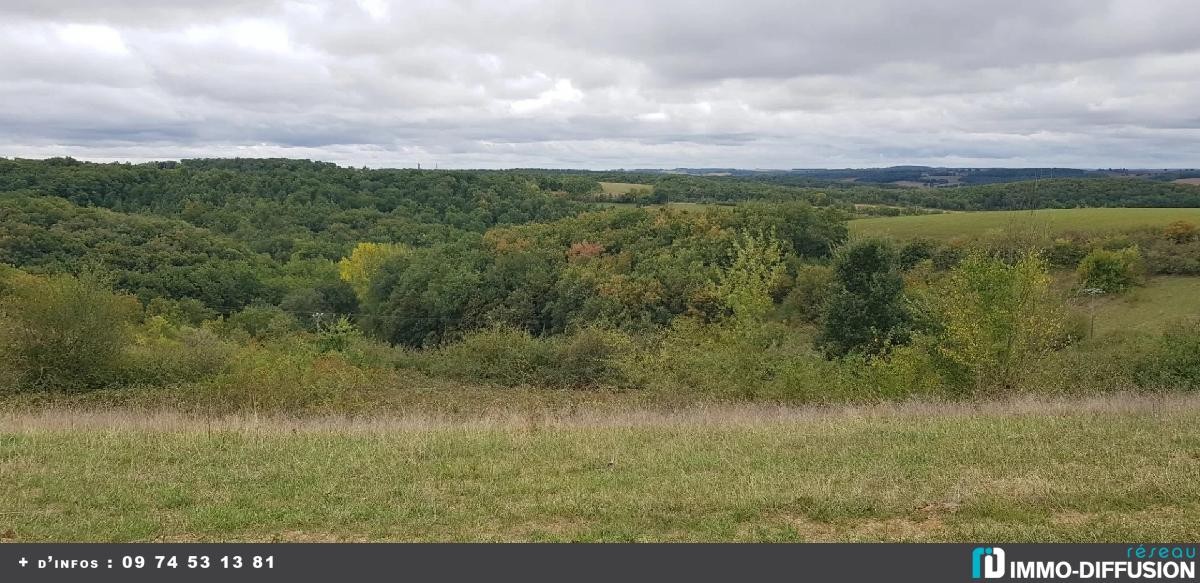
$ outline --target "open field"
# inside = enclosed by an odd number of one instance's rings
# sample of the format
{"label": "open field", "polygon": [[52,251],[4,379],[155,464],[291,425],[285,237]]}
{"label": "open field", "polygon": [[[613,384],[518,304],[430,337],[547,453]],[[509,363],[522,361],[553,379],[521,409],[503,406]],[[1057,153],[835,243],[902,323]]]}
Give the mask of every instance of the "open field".
{"label": "open field", "polygon": [[1184,178],[1178,179],[1173,181],[1174,183],[1181,184],[1195,185],[1200,186],[1200,178]]}
{"label": "open field", "polygon": [[555,416],[509,416],[463,423],[426,418],[368,420],[190,419],[167,413],[41,411],[0,415],[0,530],[18,541],[241,540],[666,540],[973,540],[1030,541],[1195,540],[1200,504],[1200,396],[1114,397],[1079,401],[1022,401],[956,405],[916,404],[821,410],[747,406],[689,409],[671,413],[630,412]]}
{"label": "open field", "polygon": [[1149,279],[1144,287],[1136,288],[1125,294],[1118,296],[1099,298],[1096,305],[1095,330],[1098,335],[1120,331],[1135,331],[1158,332],[1170,324],[1189,318],[1200,318],[1200,277],[1159,277]]}
{"label": "open field", "polygon": [[1053,233],[1076,231],[1093,233],[1165,225],[1174,221],[1184,220],[1200,224],[1200,208],[1084,208],[1080,209],[1047,209],[1032,211],[993,211],[858,219],[850,222],[851,233],[868,235],[887,235],[902,239],[920,237],[947,239],[1015,228],[1027,229],[1041,227]]}
{"label": "open field", "polygon": [[605,195],[616,196],[627,194],[638,189],[653,191],[653,185],[631,183],[601,182],[599,183]]}

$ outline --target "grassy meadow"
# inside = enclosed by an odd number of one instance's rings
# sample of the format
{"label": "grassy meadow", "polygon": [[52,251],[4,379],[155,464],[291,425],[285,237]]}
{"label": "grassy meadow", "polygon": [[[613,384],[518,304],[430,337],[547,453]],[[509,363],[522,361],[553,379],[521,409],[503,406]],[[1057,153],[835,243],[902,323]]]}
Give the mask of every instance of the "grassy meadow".
{"label": "grassy meadow", "polygon": [[1149,279],[1146,284],[1123,295],[1097,298],[1095,305],[1095,329],[1097,335],[1131,331],[1158,331],[1183,317],[1200,317],[1200,277],[1159,277]]}
{"label": "grassy meadow", "polygon": [[649,185],[632,183],[606,182],[599,182],[601,188],[604,194],[611,196],[617,196],[624,195],[636,190],[642,190],[653,191],[653,186]]}
{"label": "grassy meadow", "polygon": [[859,219],[850,222],[850,229],[853,234],[872,236],[889,236],[901,239],[920,237],[940,239],[979,235],[1018,228],[1024,230],[1040,227],[1053,234],[1071,232],[1087,233],[1091,234],[1130,230],[1145,227],[1158,227],[1177,221],[1200,222],[1200,208],[1081,208],[1077,209],[1044,209],[1032,211],[1007,211],[961,212],[939,214]]}
{"label": "grassy meadow", "polygon": [[973,405],[895,405],[838,409],[794,409],[749,405],[686,409],[668,413],[637,412],[497,417],[467,422],[425,418],[297,420],[243,417],[203,420],[171,414],[54,411],[7,413],[0,422],[0,529],[17,541],[948,541],[960,540],[1043,541],[1194,540],[1200,499],[1200,400],[1194,396],[1150,397],[1115,396],[1103,400],[986,402]]}

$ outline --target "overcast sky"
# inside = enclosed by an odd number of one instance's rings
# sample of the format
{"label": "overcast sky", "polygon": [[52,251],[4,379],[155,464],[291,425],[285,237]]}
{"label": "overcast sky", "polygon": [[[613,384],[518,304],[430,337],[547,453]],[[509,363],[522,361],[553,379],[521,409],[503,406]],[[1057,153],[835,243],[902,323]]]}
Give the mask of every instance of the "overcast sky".
{"label": "overcast sky", "polygon": [[288,1],[246,0],[0,0],[0,156],[134,160],[211,156],[287,156],[372,166],[636,168],[655,167],[850,167],[919,164],[958,166],[1200,167],[1200,3],[1195,0],[735,0]]}

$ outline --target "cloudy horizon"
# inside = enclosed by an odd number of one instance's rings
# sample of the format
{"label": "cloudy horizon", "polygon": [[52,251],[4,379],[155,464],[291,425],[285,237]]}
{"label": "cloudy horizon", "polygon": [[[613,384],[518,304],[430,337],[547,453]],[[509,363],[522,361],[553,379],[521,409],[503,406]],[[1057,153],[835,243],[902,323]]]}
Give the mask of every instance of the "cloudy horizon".
{"label": "cloudy horizon", "polygon": [[308,1],[0,0],[0,157],[71,156],[100,162],[236,156],[309,158],[356,166],[470,168],[843,168],[914,164],[968,167],[1191,168],[1200,166],[1200,34],[1200,3],[1177,0],[1034,1],[918,0],[901,3],[879,0],[694,2],[609,0],[604,2]]}

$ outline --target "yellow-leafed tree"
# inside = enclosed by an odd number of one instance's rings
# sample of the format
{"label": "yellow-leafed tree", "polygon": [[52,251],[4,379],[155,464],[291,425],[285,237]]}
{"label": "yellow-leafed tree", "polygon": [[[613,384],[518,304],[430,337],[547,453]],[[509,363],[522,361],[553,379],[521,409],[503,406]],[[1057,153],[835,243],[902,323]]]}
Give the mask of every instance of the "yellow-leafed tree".
{"label": "yellow-leafed tree", "polygon": [[362,242],[355,247],[349,256],[342,259],[339,263],[339,272],[340,278],[351,286],[360,300],[364,300],[369,290],[371,279],[389,259],[406,254],[410,249],[402,244]]}

